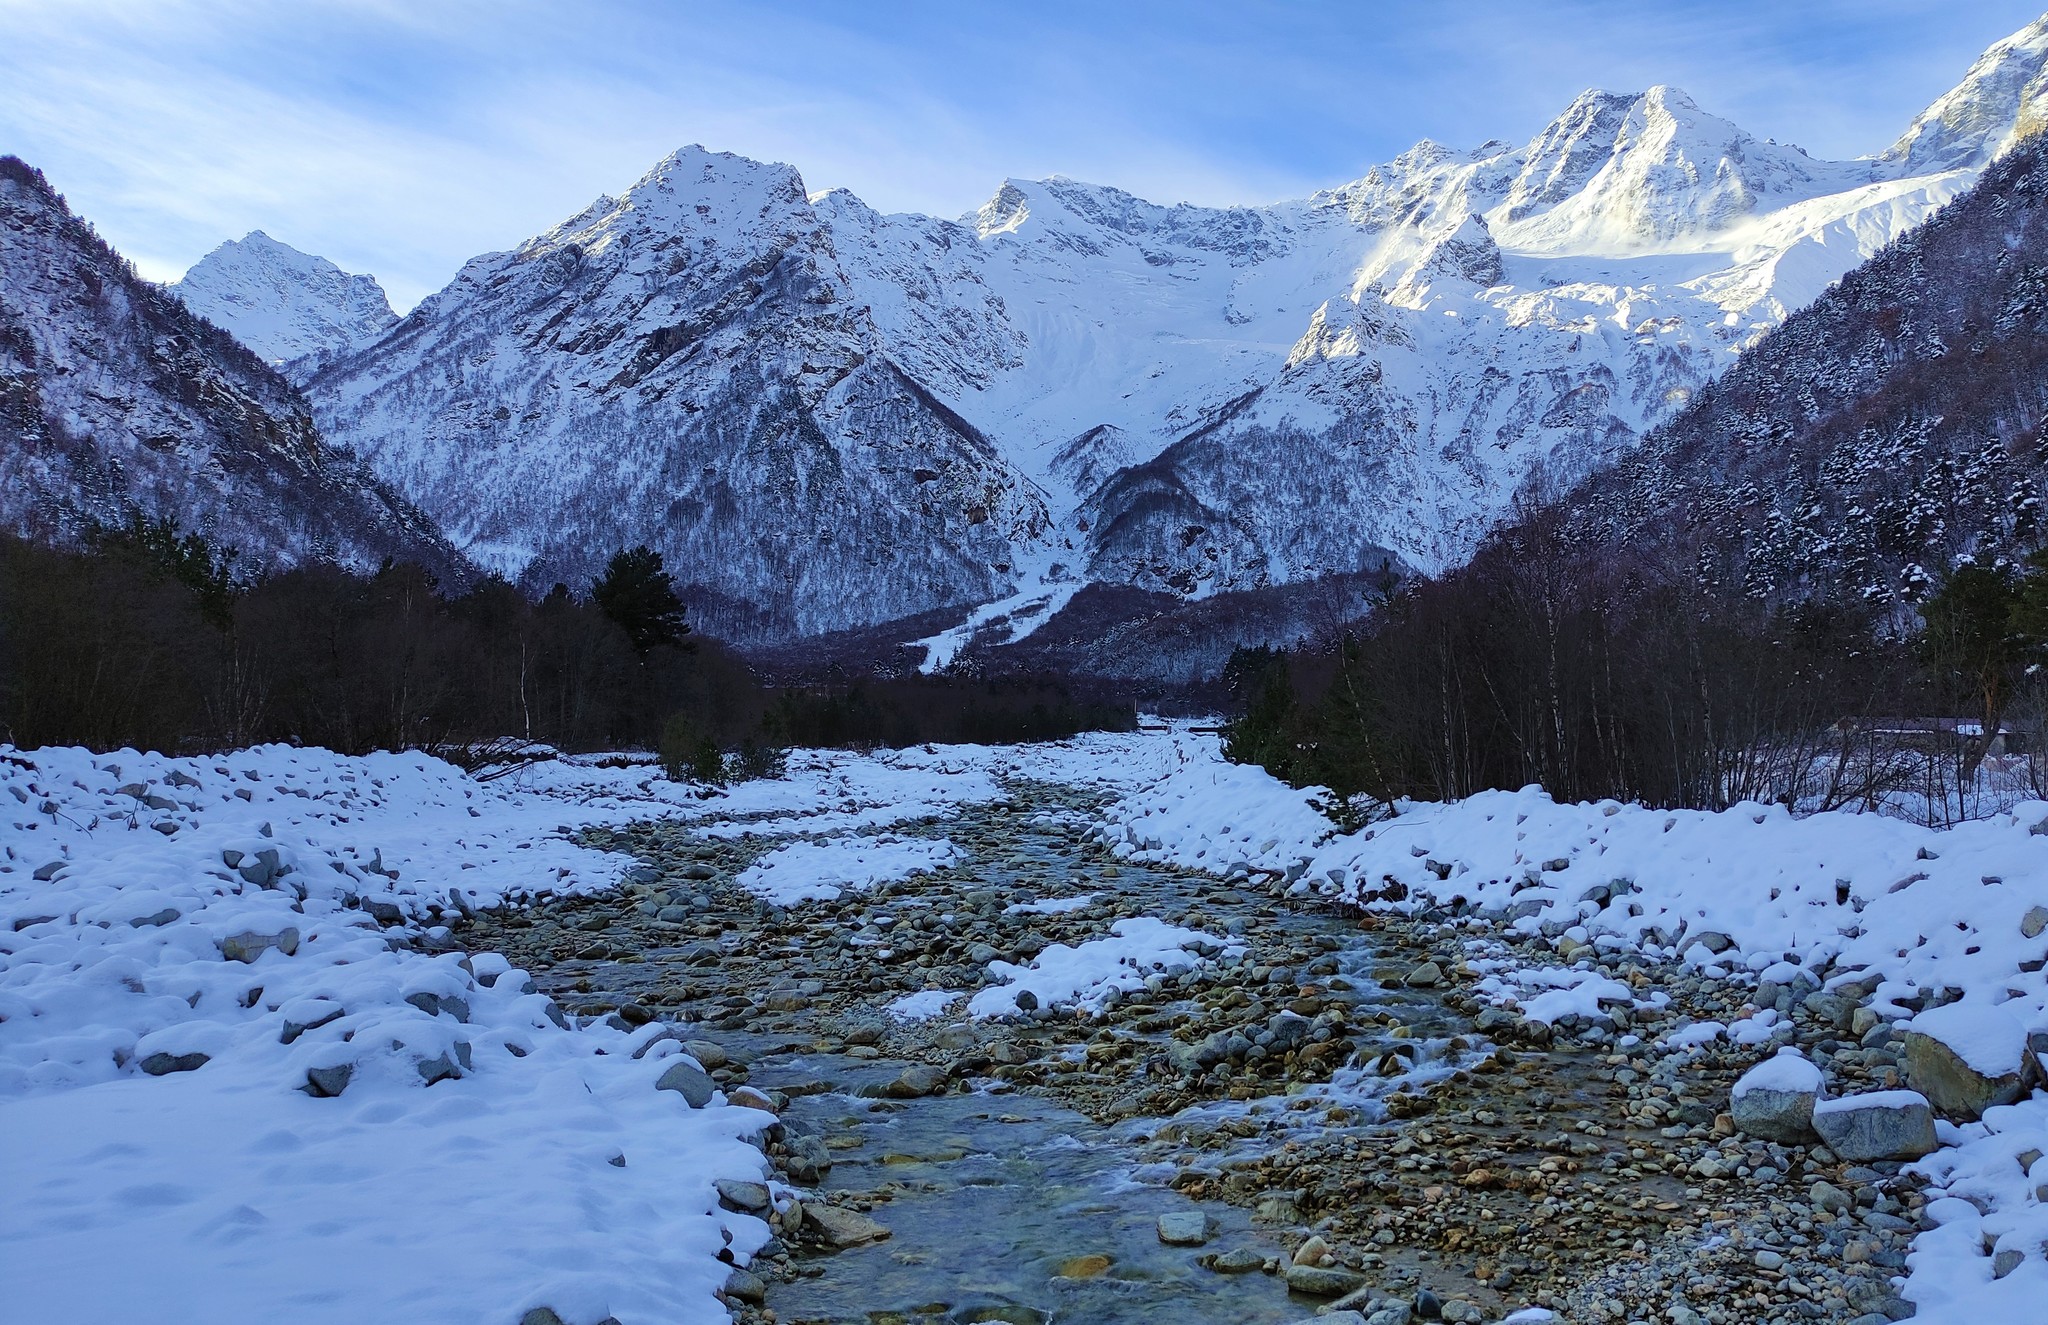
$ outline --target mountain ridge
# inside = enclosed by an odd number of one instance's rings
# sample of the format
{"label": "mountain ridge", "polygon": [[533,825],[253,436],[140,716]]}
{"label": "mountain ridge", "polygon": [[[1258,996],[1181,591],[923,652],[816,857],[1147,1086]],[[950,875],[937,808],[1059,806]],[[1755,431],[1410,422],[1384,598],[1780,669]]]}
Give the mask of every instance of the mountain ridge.
{"label": "mountain ridge", "polygon": [[587,573],[615,545],[645,540],[663,549],[707,602],[763,604],[753,630],[776,639],[999,599],[1032,584],[1090,579],[1196,596],[1358,571],[1389,558],[1425,572],[1457,564],[1526,492],[1568,484],[1625,454],[1797,307],[1956,197],[2042,108],[2048,19],[1994,46],[1886,152],[1835,163],[1747,133],[1673,88],[1583,94],[1529,141],[1460,151],[1425,141],[1346,185],[1265,207],[1168,206],[1074,179],[1007,180],[961,220],[879,213],[845,190],[809,191],[795,168],[686,147],[630,187],[505,253],[485,254],[376,341],[323,362],[303,378],[323,427],[443,521],[466,553],[534,586]]}
{"label": "mountain ridge", "polygon": [[166,519],[239,551],[252,571],[318,559],[371,568],[388,556],[417,561],[447,580],[466,581],[469,568],[418,510],[383,486],[349,453],[324,444],[303,395],[250,349],[148,281],[71,211],[39,171],[12,157],[0,157],[0,401],[0,529],[42,541],[73,545],[139,516]]}

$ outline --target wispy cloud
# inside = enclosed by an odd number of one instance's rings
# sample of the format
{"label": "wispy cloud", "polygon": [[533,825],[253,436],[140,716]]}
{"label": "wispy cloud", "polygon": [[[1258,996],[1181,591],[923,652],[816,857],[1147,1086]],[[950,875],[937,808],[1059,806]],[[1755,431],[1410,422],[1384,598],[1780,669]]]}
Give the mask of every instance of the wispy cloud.
{"label": "wispy cloud", "polygon": [[2028,0],[1927,5],[1914,0],[1725,1],[1483,0],[1365,5],[1069,0],[1000,7],[921,0],[832,7],[777,0],[585,0],[406,0],[0,0],[0,146],[43,166],[79,209],[150,274],[169,278],[219,242],[256,228],[384,280],[401,306],[440,286],[469,255],[514,244],[635,178],[665,152],[689,142],[798,165],[812,187],[847,186],[878,207],[955,215],[974,207],[1004,177],[1062,173],[1114,183],[1152,198],[1220,203],[1264,201],[1347,180],[1425,135],[1458,145],[1532,134],[1582,87],[1674,83],[1745,126],[1832,156],[1878,151],[1989,42],[2035,17]]}

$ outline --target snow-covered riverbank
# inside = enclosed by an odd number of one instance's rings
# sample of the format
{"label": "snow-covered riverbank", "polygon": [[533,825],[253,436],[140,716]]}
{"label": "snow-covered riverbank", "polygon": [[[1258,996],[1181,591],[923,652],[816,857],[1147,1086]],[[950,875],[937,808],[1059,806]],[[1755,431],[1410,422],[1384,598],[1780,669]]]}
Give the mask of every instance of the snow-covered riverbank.
{"label": "snow-covered riverbank", "polygon": [[[761,1113],[654,1087],[682,1050],[658,1028],[571,1023],[500,957],[433,952],[441,919],[512,896],[609,889],[632,861],[575,845],[575,828],[677,815],[714,834],[801,833],[754,881],[772,898],[861,886],[942,860],[858,834],[1001,798],[1013,778],[1083,785],[1111,796],[1099,833],[1122,854],[1231,874],[1279,875],[1299,888],[1382,908],[1470,902],[1473,932],[1542,936],[1555,962],[1540,975],[1502,965],[1474,988],[1501,1003],[1598,1010],[1599,957],[1626,950],[1772,991],[1852,989],[1869,1015],[1908,1029],[1918,1016],[1984,1062],[2028,1054],[2027,1033],[2048,1028],[2048,803],[1944,832],[1867,816],[1792,817],[1757,806],[1711,815],[1554,804],[1534,790],[1417,807],[1365,832],[1339,837],[1306,795],[1219,759],[1215,738],[1176,728],[1031,747],[798,754],[787,777],[706,801],[641,769],[552,762],[488,784],[418,754],[350,758],[278,747],[193,759],[46,749],[0,755],[0,1164],[18,1198],[0,1216],[0,1273],[11,1312],[52,1319],[513,1321],[543,1305],[568,1322],[719,1319],[723,1277],[767,1239],[766,1223],[719,1207],[713,1179],[759,1177]],[[2048,1148],[2048,1101],[2033,1095],[1940,1131],[1946,1147],[1921,1163],[1942,1189],[1904,1285],[1925,1319],[2022,1319],[2048,1287],[2046,1169],[2018,1162]],[[1687,1031],[1772,1048],[1775,1019],[1762,1010],[1743,1023]]]}

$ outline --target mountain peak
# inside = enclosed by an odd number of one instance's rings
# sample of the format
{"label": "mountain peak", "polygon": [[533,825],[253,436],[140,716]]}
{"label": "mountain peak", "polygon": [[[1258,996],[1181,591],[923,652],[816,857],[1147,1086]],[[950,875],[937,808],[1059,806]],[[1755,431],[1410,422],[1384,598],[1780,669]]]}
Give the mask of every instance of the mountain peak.
{"label": "mountain peak", "polygon": [[353,350],[384,333],[397,319],[380,284],[372,276],[347,273],[327,259],[301,251],[258,230],[216,247],[169,287],[190,309],[227,330],[271,364],[281,364],[310,356],[324,358]]}
{"label": "mountain peak", "polygon": [[1932,103],[1879,159],[1905,176],[1983,167],[2048,122],[2048,14],[1987,49],[1955,87]]}

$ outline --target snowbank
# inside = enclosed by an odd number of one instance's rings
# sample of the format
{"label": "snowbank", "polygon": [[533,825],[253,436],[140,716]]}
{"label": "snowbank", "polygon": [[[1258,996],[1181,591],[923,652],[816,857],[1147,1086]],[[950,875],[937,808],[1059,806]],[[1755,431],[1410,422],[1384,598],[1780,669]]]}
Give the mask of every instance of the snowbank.
{"label": "snowbank", "polygon": [[544,792],[474,782],[452,767],[418,755],[343,756],[276,747],[192,760],[65,750],[0,751],[0,1161],[12,1198],[0,1206],[0,1272],[10,1312],[26,1319],[353,1322],[368,1319],[502,1323],[545,1304],[571,1322],[718,1317],[725,1245],[744,1258],[768,1238],[767,1224],[717,1207],[713,1179],[760,1176],[765,1162],[748,1141],[769,1116],[722,1103],[697,1110],[654,1084],[679,1045],[598,1025],[579,1029],[496,954],[430,956],[386,942],[386,930],[520,893],[608,887],[626,861],[575,846],[559,828],[584,820],[647,813],[646,799],[610,771],[582,771],[588,804],[559,793],[575,770],[549,769]]}
{"label": "snowbank", "polygon": [[959,856],[953,844],[942,839],[886,837],[837,837],[819,841],[799,841],[773,850],[737,877],[738,884],[766,900],[783,906],[805,900],[834,898],[847,889],[866,889],[885,881],[895,881],[942,868]]}
{"label": "snowbank", "polygon": [[1224,951],[1229,940],[1188,928],[1169,925],[1154,917],[1133,917],[1114,922],[1109,937],[1084,941],[1080,945],[1052,944],[1026,965],[1001,961],[989,962],[989,970],[1005,983],[978,991],[968,1002],[969,1015],[979,1018],[1014,1015],[1020,1010],[1020,995],[1030,994],[1036,1007],[1070,1006],[1099,1012],[1111,995],[1142,988],[1147,975],[1177,973],[1201,965],[1205,955]]}

